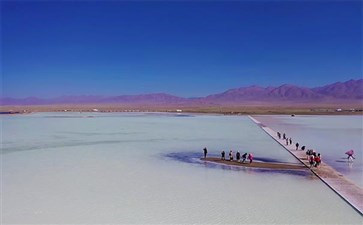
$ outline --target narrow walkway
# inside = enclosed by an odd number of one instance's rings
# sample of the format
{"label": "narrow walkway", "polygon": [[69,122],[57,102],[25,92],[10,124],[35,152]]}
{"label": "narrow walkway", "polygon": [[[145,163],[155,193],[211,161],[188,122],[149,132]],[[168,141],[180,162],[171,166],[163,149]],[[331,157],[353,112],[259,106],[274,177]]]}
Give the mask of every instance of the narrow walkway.
{"label": "narrow walkway", "polygon": [[[312,168],[311,171],[318,177],[328,186],[342,198],[347,202],[357,211],[363,216],[363,189],[358,186],[349,180],[340,173],[325,163],[323,161],[318,168]],[[286,141],[282,139],[278,139],[277,132],[266,126],[249,115],[249,118],[253,121],[259,126],[276,141],[308,168],[310,167],[309,163],[306,156],[305,151],[296,150],[295,143],[292,143],[292,145],[286,145]]]}

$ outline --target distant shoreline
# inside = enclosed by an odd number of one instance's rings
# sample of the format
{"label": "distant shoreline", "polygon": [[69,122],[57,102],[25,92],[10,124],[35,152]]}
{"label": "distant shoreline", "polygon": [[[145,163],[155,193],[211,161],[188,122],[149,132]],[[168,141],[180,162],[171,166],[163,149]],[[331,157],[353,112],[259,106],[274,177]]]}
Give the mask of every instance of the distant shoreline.
{"label": "distant shoreline", "polygon": [[173,105],[169,106],[157,105],[108,105],[104,104],[72,105],[68,104],[66,105],[34,105],[12,106],[0,106],[0,115],[19,114],[23,114],[41,112],[99,112],[103,113],[124,112],[155,112],[178,113],[194,113],[232,115],[363,115],[363,104],[346,105],[332,104],[324,105],[317,105],[313,104],[309,105],[290,105],[286,104],[278,105],[226,105],[187,106]]}

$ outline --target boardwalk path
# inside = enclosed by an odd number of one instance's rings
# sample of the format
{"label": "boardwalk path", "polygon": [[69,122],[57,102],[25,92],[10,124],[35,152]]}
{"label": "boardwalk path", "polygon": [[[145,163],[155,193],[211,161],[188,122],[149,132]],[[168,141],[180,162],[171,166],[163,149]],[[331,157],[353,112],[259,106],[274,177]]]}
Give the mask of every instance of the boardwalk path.
{"label": "boardwalk path", "polygon": [[[319,168],[312,168],[312,172],[319,178],[328,186],[342,198],[347,202],[357,211],[363,216],[363,189],[358,186],[346,178],[341,174],[331,167],[323,162],[322,162]],[[309,163],[306,156],[305,151],[296,150],[295,143],[292,143],[292,145],[286,145],[286,141],[282,139],[278,139],[277,132],[268,127],[267,127],[252,117],[250,115],[249,118],[262,128],[269,135],[308,168],[309,168]]]}

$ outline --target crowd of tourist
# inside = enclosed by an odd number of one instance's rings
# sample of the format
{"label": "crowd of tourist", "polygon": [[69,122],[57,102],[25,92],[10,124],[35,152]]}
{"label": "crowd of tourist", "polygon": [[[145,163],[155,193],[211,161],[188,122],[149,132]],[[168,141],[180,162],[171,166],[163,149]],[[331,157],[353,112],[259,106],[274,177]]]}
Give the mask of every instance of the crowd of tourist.
{"label": "crowd of tourist", "polygon": [[[238,162],[245,163],[246,160],[249,160],[249,164],[253,162],[253,154],[251,153],[246,153],[242,154],[238,151],[234,154],[232,150],[230,150],[229,153],[229,161],[234,161]],[[306,152],[307,159],[311,168],[314,167],[318,167],[321,163],[321,154],[316,152],[312,149],[308,149]],[[281,132],[277,132],[277,135],[278,139],[282,139],[286,141],[286,145],[292,145],[293,143],[292,138],[287,136],[284,132],[281,136]],[[297,141],[295,144],[295,150],[300,150],[305,151],[306,147],[305,145],[300,145]],[[221,160],[226,160],[226,153],[223,149],[221,152]],[[204,154],[204,158],[208,157],[207,156],[208,151],[206,147],[203,150]]]}
{"label": "crowd of tourist", "polygon": [[[312,149],[307,149],[306,154],[308,162],[309,162],[310,168],[314,167],[318,167],[321,163],[322,159],[321,158],[321,154],[316,152]],[[253,162],[253,154],[251,153],[246,153],[242,154],[238,151],[234,154],[232,150],[230,150],[229,153],[229,161],[234,161],[234,157],[235,155],[236,162],[240,162],[243,163],[248,159],[250,164],[251,163]],[[281,132],[277,132],[277,136],[280,140],[282,139],[286,141],[286,146],[291,145],[293,144],[292,137],[288,138],[284,132],[281,136]],[[298,150],[305,151],[306,147],[305,145],[300,145],[297,141],[295,144],[295,150],[298,151]],[[348,161],[351,160],[351,162],[354,158],[353,156],[354,152],[355,151],[351,150],[345,153],[348,155]],[[226,160],[226,154],[224,150],[222,150],[221,153],[221,160]],[[207,156],[208,151],[206,147],[203,150],[204,154],[204,158],[208,157]]]}
{"label": "crowd of tourist", "polygon": [[[309,161],[310,168],[313,167],[318,167],[321,163],[321,154],[316,152],[312,149],[308,149],[306,152],[308,163]],[[280,139],[286,140],[286,145],[292,145],[292,138],[288,138],[284,132],[281,136],[281,132],[277,132],[277,137]],[[305,151],[306,146],[302,145],[300,149],[299,148],[300,145],[297,141],[295,144],[296,149],[294,150],[300,150]]]}
{"label": "crowd of tourist", "polygon": [[[248,158],[250,164],[251,163],[253,162],[253,154],[251,153],[245,153],[241,155],[242,154],[238,151],[234,154],[232,150],[230,150],[229,155],[229,161],[234,161],[234,155],[237,163],[238,162],[244,163]],[[221,153],[221,160],[226,160],[226,154],[224,150],[222,150]],[[206,147],[203,149],[204,157],[205,159],[207,156],[208,151]]]}
{"label": "crowd of tourist", "polygon": [[320,165],[321,161],[321,155],[320,153],[316,153],[313,149],[310,149],[306,151],[307,158],[308,162],[309,160],[310,168],[314,166],[314,167],[318,167]]}

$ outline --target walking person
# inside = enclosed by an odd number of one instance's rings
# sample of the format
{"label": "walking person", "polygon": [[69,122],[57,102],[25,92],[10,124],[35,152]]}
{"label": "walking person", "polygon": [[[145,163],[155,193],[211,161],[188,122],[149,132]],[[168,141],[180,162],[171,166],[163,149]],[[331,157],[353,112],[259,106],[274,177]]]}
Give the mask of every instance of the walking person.
{"label": "walking person", "polygon": [[308,161],[310,157],[310,155],[312,155],[313,150],[312,149],[308,149],[306,152],[307,158]]}
{"label": "walking person", "polygon": [[277,132],[277,135],[280,140],[281,138],[281,133],[279,132]]}
{"label": "walking person", "polygon": [[204,158],[206,158],[208,152],[206,146],[203,150],[204,154]]}
{"label": "walking person", "polygon": [[319,152],[317,155],[317,156],[314,157],[315,165],[315,167],[318,167],[319,166],[321,162],[321,157]]}
{"label": "walking person", "polygon": [[288,139],[286,137],[286,145],[290,144],[289,143]]}
{"label": "walking person", "polygon": [[283,138],[285,141],[286,137],[286,134],[284,132],[283,134]]}
{"label": "walking person", "polygon": [[225,152],[226,151],[222,150],[221,155],[221,160],[225,160]]}
{"label": "walking person", "polygon": [[251,164],[253,160],[253,156],[252,153],[249,153],[248,158],[250,161]]}
{"label": "walking person", "polygon": [[290,146],[292,143],[292,139],[290,137],[289,140]]}
{"label": "walking person", "polygon": [[242,163],[244,163],[247,157],[247,153],[244,153],[242,156]]}
{"label": "walking person", "polygon": [[241,161],[240,160],[240,152],[238,151],[237,150],[236,157],[237,162]]}
{"label": "walking person", "polygon": [[302,146],[301,149],[303,152],[305,150],[305,146]]}
{"label": "walking person", "polygon": [[299,144],[300,143],[296,143],[296,150],[298,150]]}
{"label": "walking person", "polygon": [[311,169],[313,167],[315,162],[314,155],[311,154],[309,157],[309,161],[310,167]]}
{"label": "walking person", "polygon": [[233,153],[231,149],[229,153],[230,161],[233,161]]}
{"label": "walking person", "polygon": [[353,155],[354,155],[354,150],[350,150],[346,152],[347,153],[344,153],[348,155],[347,159],[349,160],[347,161],[353,161],[353,159],[355,159]]}

